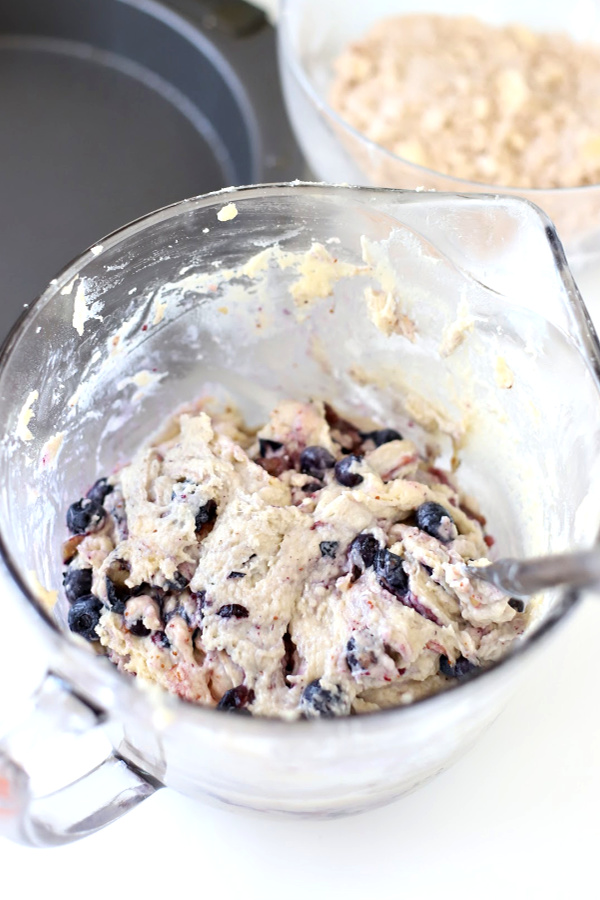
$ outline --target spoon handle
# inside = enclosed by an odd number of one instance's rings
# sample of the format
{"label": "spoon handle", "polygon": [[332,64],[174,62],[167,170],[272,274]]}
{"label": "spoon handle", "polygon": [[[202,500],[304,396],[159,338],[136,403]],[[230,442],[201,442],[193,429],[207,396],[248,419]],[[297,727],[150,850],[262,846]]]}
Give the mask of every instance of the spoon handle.
{"label": "spoon handle", "polygon": [[541,557],[528,560],[521,560],[508,558],[500,560],[484,567],[469,566],[467,569],[470,576],[479,578],[494,585],[507,594],[518,599],[524,599],[546,588],[567,584],[573,587],[586,587],[600,582],[600,548],[585,551]]}

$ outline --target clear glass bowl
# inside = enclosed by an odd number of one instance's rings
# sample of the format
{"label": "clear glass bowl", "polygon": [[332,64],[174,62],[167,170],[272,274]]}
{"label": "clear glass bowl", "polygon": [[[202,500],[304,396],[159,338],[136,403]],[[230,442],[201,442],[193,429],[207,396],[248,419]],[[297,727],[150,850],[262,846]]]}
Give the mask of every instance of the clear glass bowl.
{"label": "clear glass bowl", "polygon": [[525,197],[543,208],[555,223],[576,271],[600,261],[600,185],[559,189],[531,190],[471,182],[428,169],[401,158],[365,137],[340,117],[330,106],[328,100],[333,73],[333,61],[350,42],[360,37],[376,22],[386,17],[414,12],[450,15],[471,15],[495,25],[518,22],[537,30],[567,32],[577,39],[600,42],[600,5],[583,0],[574,0],[570,3],[550,3],[545,0],[461,0],[430,2],[426,6],[405,0],[295,0],[282,0],[278,32],[280,69],[288,113],[298,140],[311,169],[317,179],[327,182],[402,188],[495,193],[499,191]]}
{"label": "clear glass bowl", "polygon": [[[299,815],[337,815],[384,803],[429,779],[456,759],[496,716],[540,644],[577,600],[577,594],[558,590],[547,594],[535,632],[498,664],[446,692],[402,708],[336,720],[285,722],[227,715],[151,691],[65,632],[66,603],[60,595],[65,508],[95,480],[129,457],[154,428],[179,405],[195,398],[206,381],[227,387],[252,422],[258,422],[280,397],[324,396],[348,413],[370,411],[384,424],[419,418],[406,399],[422,395],[435,406],[460,445],[460,483],[479,500],[500,554],[537,554],[593,544],[600,522],[600,348],[550,222],[533,205],[510,197],[449,195],[298,184],[247,188],[188,200],[152,214],[111,235],[67,267],[15,327],[0,355],[0,554],[3,601],[29,611],[29,631],[43,639],[52,672],[61,679],[42,703],[46,716],[78,702],[105,724],[116,755],[98,771],[111,781],[116,770],[136,781],[136,790],[92,793],[89,777],[73,789],[79,800],[76,825],[68,796],[60,791],[36,827],[39,842],[66,840],[101,826],[163,783],[197,799]],[[254,264],[243,273],[235,269],[277,241],[285,251],[304,252],[315,239],[338,258],[363,266],[364,238],[378,275],[398,292],[417,329],[417,341],[381,333],[368,316],[364,292],[374,272],[337,280],[330,294],[298,311],[290,295],[294,268]],[[27,767],[10,740],[0,743],[0,778],[4,769],[28,811]],[[467,306],[474,328],[454,354],[439,355],[440,335]],[[514,373],[513,389],[500,388],[496,379],[499,358]],[[217,211],[235,201],[237,217],[220,222]],[[53,723],[56,731],[75,727],[66,712]],[[51,611],[39,585],[60,593]],[[81,814],[82,796],[93,808]],[[16,638],[31,646],[27,632]]]}

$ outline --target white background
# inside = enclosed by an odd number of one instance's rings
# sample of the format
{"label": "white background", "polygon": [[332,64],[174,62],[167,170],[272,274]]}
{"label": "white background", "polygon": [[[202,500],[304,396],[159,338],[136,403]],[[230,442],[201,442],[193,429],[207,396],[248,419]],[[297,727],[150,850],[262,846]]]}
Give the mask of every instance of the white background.
{"label": "white background", "polygon": [[[0,840],[0,893],[1,897],[80,898],[166,898],[177,895],[200,900],[210,894],[222,900],[288,900],[330,897],[336,900],[364,900],[384,894],[395,900],[467,900],[472,897],[544,900],[600,897],[600,652],[600,596],[585,601],[503,713],[475,747],[458,764],[426,786],[386,808],[346,819],[327,821],[301,821],[270,818],[202,806],[164,789],[118,822],[79,843],[51,850],[32,850]],[[9,669],[11,620],[4,618],[3,672]],[[13,649],[15,673],[22,661]]]}

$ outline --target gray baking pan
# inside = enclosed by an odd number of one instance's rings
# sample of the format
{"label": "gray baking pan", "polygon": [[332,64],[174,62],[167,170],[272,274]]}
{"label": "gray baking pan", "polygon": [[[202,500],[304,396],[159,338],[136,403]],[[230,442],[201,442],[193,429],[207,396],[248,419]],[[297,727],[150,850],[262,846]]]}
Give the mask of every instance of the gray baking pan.
{"label": "gray baking pan", "polygon": [[115,0],[0,0],[0,340],[20,312],[70,259],[108,233],[147,212],[183,198],[233,184],[288,180],[302,175],[302,161],[288,124],[279,87],[273,31],[261,10],[238,0]]}

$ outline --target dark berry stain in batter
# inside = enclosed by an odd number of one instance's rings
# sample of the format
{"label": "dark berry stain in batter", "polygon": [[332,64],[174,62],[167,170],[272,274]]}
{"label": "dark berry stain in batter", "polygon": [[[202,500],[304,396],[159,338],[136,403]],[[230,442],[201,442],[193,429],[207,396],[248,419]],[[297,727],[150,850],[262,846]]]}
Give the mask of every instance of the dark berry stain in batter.
{"label": "dark berry stain in batter", "polygon": [[204,616],[204,610],[207,604],[206,597],[206,590],[202,590],[197,592],[191,592],[191,599],[196,603],[195,617],[197,622],[200,624]]}
{"label": "dark berry stain in batter", "polygon": [[68,509],[66,519],[66,523],[69,530],[72,534],[81,534],[96,531],[102,526],[106,516],[106,512],[101,503],[88,498],[83,498],[71,505]]}
{"label": "dark berry stain in batter", "polygon": [[318,482],[311,482],[302,486],[301,490],[305,493],[314,493],[322,489],[323,485]]}
{"label": "dark berry stain in batter", "polygon": [[141,637],[145,637],[151,634],[151,630],[145,626],[141,619],[131,623],[127,625],[128,631],[133,635]]}
{"label": "dark berry stain in batter", "polygon": [[333,468],[335,464],[335,460],[331,453],[325,448],[314,445],[305,448],[302,452],[300,458],[300,469],[301,473],[307,474],[313,478],[322,479],[327,469]]}
{"label": "dark berry stain in batter", "polygon": [[189,584],[190,579],[185,576],[180,572],[176,571],[171,579],[165,583],[165,590],[174,593],[181,593]]}
{"label": "dark berry stain in batter", "polygon": [[240,579],[245,577],[246,573],[241,572],[237,571],[231,571],[227,577],[229,579]]}
{"label": "dark berry stain in batter", "polygon": [[379,551],[379,543],[373,535],[368,533],[364,533],[356,536],[349,546],[349,553],[352,563],[359,565],[365,569],[373,566],[376,556]]}
{"label": "dark berry stain in batter", "polygon": [[432,501],[428,501],[417,508],[415,515],[417,526],[431,536],[445,543],[453,540],[456,535],[456,531],[453,518],[447,510],[440,504]]}
{"label": "dark berry stain in batter", "polygon": [[278,441],[263,438],[259,438],[259,453],[261,458],[264,458],[268,456],[270,452],[275,452],[283,448],[283,443]]}
{"label": "dark berry stain in batter", "polygon": [[112,612],[122,615],[125,609],[125,602],[133,596],[133,590],[124,584],[122,580],[118,581],[115,580],[115,573],[113,573],[113,578],[106,576],[105,580],[107,599],[108,605]]}
{"label": "dark berry stain in batter", "polygon": [[63,578],[63,585],[66,597],[69,603],[73,603],[82,597],[91,594],[93,573],[92,568],[78,569],[68,568],[65,572]]}
{"label": "dark berry stain in batter", "polygon": [[153,633],[151,639],[154,644],[163,649],[167,649],[171,646],[168,638],[165,632],[161,630]]}
{"label": "dark berry stain in batter", "polygon": [[336,462],[335,467],[335,477],[339,484],[346,487],[354,487],[363,482],[364,478],[359,473],[351,470],[356,466],[361,463],[361,458],[355,455],[351,454]]}
{"label": "dark berry stain in batter", "polygon": [[321,557],[335,558],[339,544],[339,542],[335,541],[322,541],[319,545]]}
{"label": "dark berry stain in batter", "polygon": [[247,706],[251,705],[255,698],[254,691],[242,684],[227,691],[222,697],[217,705],[217,709],[225,711],[248,713]]}
{"label": "dark berry stain in batter", "polygon": [[409,589],[409,579],[403,567],[403,558],[386,549],[378,551],[375,558],[374,566],[378,581],[384,588],[399,597],[405,596]]}
{"label": "dark berry stain in batter", "polygon": [[283,664],[284,678],[288,687],[290,686],[287,680],[287,676],[294,674],[296,655],[296,646],[289,632],[286,632],[283,637],[284,652],[283,659]]}
{"label": "dark berry stain in batter", "polygon": [[68,615],[68,624],[71,631],[91,642],[98,641],[99,637],[96,633],[95,629],[99,622],[102,609],[102,604],[98,597],[91,594],[80,598],[71,606]]}
{"label": "dark berry stain in batter", "polygon": [[423,604],[416,595],[414,595],[410,590],[402,596],[398,596],[399,601],[408,608],[412,609],[420,615],[437,625],[442,626],[444,623],[436,616],[434,612]]}
{"label": "dark berry stain in batter", "polygon": [[114,488],[108,482],[106,477],[102,477],[96,481],[87,493],[87,498],[102,505],[107,495],[113,492]]}
{"label": "dark berry stain in batter", "polygon": [[441,655],[439,663],[440,673],[447,677],[460,679],[465,677],[478,668],[463,656],[459,656],[453,667],[446,656]]}
{"label": "dark berry stain in batter", "polygon": [[131,596],[138,597],[136,596],[148,595],[160,602],[164,599],[165,591],[157,586],[144,582],[143,582],[131,589]]}
{"label": "dark berry stain in batter", "polygon": [[347,711],[347,704],[344,698],[340,687],[338,686],[333,690],[329,690],[323,687],[319,679],[315,679],[306,686],[303,691],[300,703],[300,707],[306,715],[310,717],[315,716],[326,718],[331,718],[337,715],[344,715]]}
{"label": "dark berry stain in batter", "polygon": [[266,458],[259,458],[254,461],[269,474],[273,477],[278,477],[290,468],[290,464],[289,459],[285,456],[273,456]]}
{"label": "dark berry stain in batter", "polygon": [[219,608],[217,612],[218,615],[223,618],[248,618],[249,613],[247,608],[239,604],[234,603],[232,604],[227,604]]}
{"label": "dark berry stain in batter", "polygon": [[202,528],[202,526],[212,522],[216,519],[217,511],[217,505],[215,499],[210,499],[197,511],[195,518],[195,528],[197,532]]}
{"label": "dark berry stain in batter", "polygon": [[341,453],[359,452],[363,439],[359,430],[353,423],[339,415],[327,402],[325,405],[325,417],[327,422],[331,429],[332,439],[340,444]]}
{"label": "dark berry stain in batter", "polygon": [[385,428],[362,434],[363,440],[371,440],[375,445],[375,447],[379,447],[387,443],[397,440],[402,440],[402,435],[397,430],[389,428]]}
{"label": "dark berry stain in batter", "polygon": [[351,637],[348,641],[346,647],[346,662],[352,674],[362,674],[369,671],[370,667],[377,663],[377,657],[374,651],[360,646],[355,637]]}
{"label": "dark berry stain in batter", "polygon": [[113,583],[110,578],[106,576],[105,585],[106,583],[107,602],[111,611],[117,614],[123,614],[125,609],[125,603],[131,596],[131,592],[129,588],[119,586]]}
{"label": "dark berry stain in batter", "polygon": [[184,621],[188,627],[192,627],[192,622],[190,616],[187,611],[184,607],[180,605],[166,613],[164,616],[164,621],[166,625],[176,616],[180,617]]}

